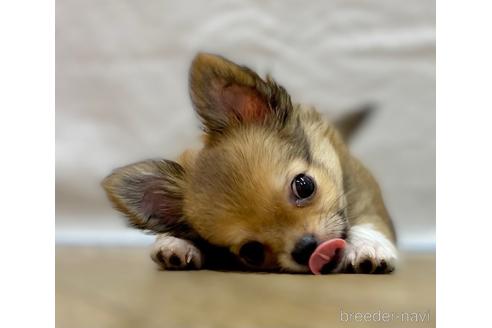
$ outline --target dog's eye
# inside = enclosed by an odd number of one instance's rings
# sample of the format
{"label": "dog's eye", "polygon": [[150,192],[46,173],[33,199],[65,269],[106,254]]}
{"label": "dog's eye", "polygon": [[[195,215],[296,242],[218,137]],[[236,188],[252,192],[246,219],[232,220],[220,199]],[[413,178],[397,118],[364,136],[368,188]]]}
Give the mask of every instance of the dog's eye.
{"label": "dog's eye", "polygon": [[261,265],[265,258],[265,253],[263,245],[259,242],[255,241],[251,241],[244,244],[240,249],[239,254],[242,259],[251,265]]}
{"label": "dog's eye", "polygon": [[314,180],[310,177],[304,174],[298,174],[293,180],[291,185],[292,191],[294,195],[298,200],[302,200],[308,198],[314,194],[316,186]]}

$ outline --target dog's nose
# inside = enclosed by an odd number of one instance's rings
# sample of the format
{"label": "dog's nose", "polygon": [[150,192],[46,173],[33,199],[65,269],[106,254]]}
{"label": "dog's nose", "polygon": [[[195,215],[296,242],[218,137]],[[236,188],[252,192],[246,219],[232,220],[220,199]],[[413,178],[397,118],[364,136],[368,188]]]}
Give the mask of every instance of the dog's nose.
{"label": "dog's nose", "polygon": [[314,251],[318,245],[318,243],[314,235],[308,234],[310,235],[304,235],[296,244],[291,254],[292,257],[298,264],[305,265],[307,264],[311,255]]}

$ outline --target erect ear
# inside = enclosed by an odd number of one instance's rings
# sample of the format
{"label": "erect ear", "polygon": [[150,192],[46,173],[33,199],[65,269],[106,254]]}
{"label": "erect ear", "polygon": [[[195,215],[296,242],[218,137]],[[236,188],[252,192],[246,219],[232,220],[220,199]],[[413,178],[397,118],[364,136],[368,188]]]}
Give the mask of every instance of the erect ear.
{"label": "erect ear", "polygon": [[372,104],[366,104],[342,116],[335,120],[335,125],[341,134],[344,140],[349,141],[356,133],[359,129],[370,116],[374,112],[375,108]]}
{"label": "erect ear", "polygon": [[255,123],[264,122],[272,118],[284,121],[292,106],[290,98],[285,90],[270,79],[262,80],[256,73],[245,67],[237,65],[219,56],[201,53],[196,56],[191,65],[189,81],[190,93],[194,107],[201,119],[207,132],[220,132],[229,126],[233,126],[243,123]]}
{"label": "erect ear", "polygon": [[182,207],[183,199],[184,169],[178,164],[172,161],[164,160],[148,160],[116,169],[107,177],[103,180],[102,185],[114,207],[128,217],[131,225],[136,228],[159,232],[169,232],[177,235],[189,233],[190,227],[184,222]]}

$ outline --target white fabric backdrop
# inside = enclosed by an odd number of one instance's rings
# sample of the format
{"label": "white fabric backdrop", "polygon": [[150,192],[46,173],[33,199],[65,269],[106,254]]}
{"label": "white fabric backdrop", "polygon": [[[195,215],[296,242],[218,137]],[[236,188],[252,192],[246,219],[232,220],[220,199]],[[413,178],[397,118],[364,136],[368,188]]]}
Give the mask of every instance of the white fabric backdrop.
{"label": "white fabric backdrop", "polygon": [[140,233],[129,230],[108,203],[99,185],[100,180],[114,167],[151,157],[173,158],[186,147],[197,144],[198,123],[192,111],[187,92],[187,71],[192,57],[199,50],[217,53],[264,73],[271,73],[293,96],[294,100],[314,105],[321,111],[335,111],[368,101],[378,102],[380,109],[353,144],[353,151],[365,161],[379,179],[403,246],[429,248],[435,242],[435,2],[427,0],[326,0],[309,1],[215,0],[203,1],[59,0],[56,10],[56,225],[58,242],[129,243],[147,241]]}

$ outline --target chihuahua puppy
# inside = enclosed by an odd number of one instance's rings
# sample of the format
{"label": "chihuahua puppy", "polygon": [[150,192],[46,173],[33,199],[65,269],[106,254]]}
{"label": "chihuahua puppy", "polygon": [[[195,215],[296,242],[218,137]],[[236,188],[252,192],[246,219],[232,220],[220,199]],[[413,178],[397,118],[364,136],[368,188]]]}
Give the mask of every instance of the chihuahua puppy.
{"label": "chihuahua puppy", "polygon": [[346,142],[367,115],[365,110],[354,113],[334,123],[324,119],[316,110],[292,102],[286,90],[269,77],[263,79],[247,67],[237,65],[219,56],[199,53],[192,62],[189,78],[191,100],[204,128],[203,148],[197,151],[187,150],[176,162],[163,159],[147,160],[117,169],[103,181],[103,186],[114,207],[128,217],[131,226],[158,234],[151,255],[152,259],[166,269],[182,269],[220,267],[233,267],[261,271],[309,272],[308,261],[319,244],[336,238],[345,240],[345,246],[326,266],[325,272],[387,273],[394,270],[397,257],[394,228],[384,204],[378,184],[368,171],[347,149]]}

